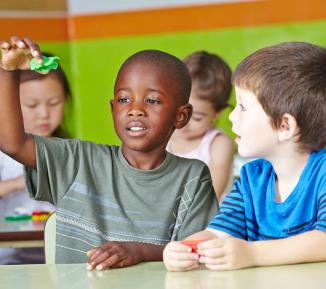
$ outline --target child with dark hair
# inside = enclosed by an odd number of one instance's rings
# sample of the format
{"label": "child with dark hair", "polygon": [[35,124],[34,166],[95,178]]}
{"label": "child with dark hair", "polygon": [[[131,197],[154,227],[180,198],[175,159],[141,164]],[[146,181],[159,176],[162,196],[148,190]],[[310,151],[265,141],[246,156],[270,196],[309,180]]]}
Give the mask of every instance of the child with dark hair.
{"label": "child with dark hair", "polygon": [[189,239],[210,240],[201,242],[198,246],[197,254],[191,253],[191,249],[178,242],[172,242],[165,247],[164,260],[168,270],[177,271],[190,270],[198,266],[198,262],[205,264],[207,268],[215,270],[226,270],[256,266],[263,266],[326,261],[326,91],[326,49],[315,45],[299,42],[289,42],[261,49],[244,59],[235,70],[233,77],[236,92],[237,106],[230,115],[234,131],[237,135],[238,152],[241,156],[259,158],[242,167],[239,178],[221,206],[221,210],[210,223],[206,230],[190,236]]}
{"label": "child with dark hair", "polygon": [[220,129],[215,128],[215,123],[225,108],[229,106],[229,101],[231,90],[231,70],[224,60],[216,54],[213,54],[203,51],[190,54],[184,61],[188,68],[192,79],[192,88],[189,102],[193,107],[193,113],[191,118],[187,125],[180,130],[176,130],[172,136],[168,144],[167,150],[181,157],[200,159],[209,167],[217,199],[221,202],[225,193],[230,191],[233,182],[232,173],[233,153],[234,149],[232,140]]}
{"label": "child with dark hair", "polygon": [[[21,71],[19,79],[20,103],[21,106],[24,128],[27,133],[31,133],[45,137],[58,136],[67,136],[61,128],[64,112],[64,106],[66,101],[70,94],[70,91],[67,79],[60,65],[57,70],[53,71],[46,75],[38,73],[34,71]],[[44,211],[51,212],[55,210],[54,206],[47,202],[37,201],[29,197],[26,191],[23,175],[23,166],[18,162],[0,151],[0,217],[11,216],[19,214],[30,215],[36,211]],[[0,249],[0,264],[7,264],[34,263],[44,263],[44,252],[40,249],[10,249]]]}
{"label": "child with dark hair", "polygon": [[17,70],[29,69],[31,56],[41,63],[41,52],[35,44],[27,38],[21,39],[13,37],[10,42],[3,42],[0,76],[3,85],[0,95],[0,148],[25,166],[26,179],[28,190],[33,197],[51,202],[57,206],[56,245],[56,263],[75,263],[88,262],[88,270],[129,266],[144,261],[162,260],[163,247],[171,240],[180,240],[205,227],[218,208],[208,168],[201,162],[177,157],[164,150],[174,129],[180,129],[186,124],[191,116],[192,108],[188,103],[191,86],[191,78],[184,63],[172,55],[157,50],[144,50],[130,57],[120,68],[114,87],[114,98],[111,102],[111,107],[115,129],[122,142],[122,147],[95,144],[74,139],[68,140],[56,138],[50,139],[24,133],[22,124],[20,108],[18,104],[18,91]]}

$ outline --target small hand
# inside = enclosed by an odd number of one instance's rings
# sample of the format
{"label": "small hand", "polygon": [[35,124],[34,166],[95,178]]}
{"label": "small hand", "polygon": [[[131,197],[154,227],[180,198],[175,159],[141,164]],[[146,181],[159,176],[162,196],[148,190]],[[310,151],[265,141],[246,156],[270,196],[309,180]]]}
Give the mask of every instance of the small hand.
{"label": "small hand", "polygon": [[224,238],[219,238],[207,241],[199,244],[198,247],[198,253],[200,256],[199,262],[204,264],[208,269],[217,270],[229,270],[249,267],[254,266],[254,260],[252,251],[250,243],[244,240],[232,237]]}
{"label": "small hand", "polygon": [[0,44],[2,55],[0,65],[4,70],[12,71],[15,70],[26,70],[30,69],[30,62],[32,58],[36,58],[38,63],[42,63],[42,54],[37,44],[33,43],[33,41],[26,37],[23,39],[21,39],[16,36],[12,36],[9,42],[4,41],[0,42]]}
{"label": "small hand", "polygon": [[109,268],[118,268],[130,266],[138,263],[142,261],[139,251],[137,247],[139,244],[135,242],[109,242],[101,246],[93,249],[87,252],[87,255],[89,258],[87,262],[88,264],[87,270],[91,270],[95,269],[99,270],[103,270]]}
{"label": "small hand", "polygon": [[183,244],[180,242],[170,242],[165,248],[163,254],[163,260],[167,270],[172,271],[188,271],[198,267],[198,261],[199,257],[196,253],[192,253],[192,249],[188,246]]}

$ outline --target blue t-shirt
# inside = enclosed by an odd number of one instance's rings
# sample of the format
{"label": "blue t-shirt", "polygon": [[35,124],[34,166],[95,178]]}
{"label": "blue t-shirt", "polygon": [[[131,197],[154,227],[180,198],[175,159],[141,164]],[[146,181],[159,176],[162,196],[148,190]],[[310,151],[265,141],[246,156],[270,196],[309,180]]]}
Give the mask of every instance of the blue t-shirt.
{"label": "blue t-shirt", "polygon": [[285,238],[312,230],[321,230],[326,232],[326,149],[322,149],[317,152],[312,152],[298,182],[294,189],[285,201],[280,203],[275,200],[275,180],[276,176],[272,166],[267,160],[259,159],[251,162],[243,166],[241,170],[240,177],[235,183],[232,190],[226,197],[221,207],[220,213],[214,217],[208,226],[208,228],[225,232],[235,237],[250,241]]}

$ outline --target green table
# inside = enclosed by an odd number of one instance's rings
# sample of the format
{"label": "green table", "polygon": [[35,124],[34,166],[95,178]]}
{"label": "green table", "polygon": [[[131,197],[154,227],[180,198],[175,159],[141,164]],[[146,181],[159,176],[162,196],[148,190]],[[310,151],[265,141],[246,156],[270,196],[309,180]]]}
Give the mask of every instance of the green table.
{"label": "green table", "polygon": [[95,271],[87,272],[85,264],[47,265],[0,265],[0,289],[7,289],[21,288],[28,289],[52,289],[56,288],[65,289],[126,289],[130,288],[143,289],[237,289],[321,289],[326,289],[326,262],[319,263],[247,269],[221,272],[211,271],[202,268],[189,272],[167,272],[162,262],[149,262],[126,268],[120,269],[113,269],[100,272]]}

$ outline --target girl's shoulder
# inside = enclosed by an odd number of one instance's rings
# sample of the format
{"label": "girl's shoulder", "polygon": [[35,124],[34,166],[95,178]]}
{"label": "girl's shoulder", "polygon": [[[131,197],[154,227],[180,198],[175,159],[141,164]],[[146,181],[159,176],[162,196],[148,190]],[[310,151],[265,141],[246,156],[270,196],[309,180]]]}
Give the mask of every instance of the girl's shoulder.
{"label": "girl's shoulder", "polygon": [[228,154],[226,155],[232,154],[233,156],[235,145],[234,147],[234,143],[231,137],[224,133],[224,132],[221,131],[217,134],[216,134],[211,143],[210,148],[211,156],[214,157],[214,155],[223,155]]}
{"label": "girl's shoulder", "polygon": [[211,146],[224,145],[228,146],[232,146],[233,148],[233,141],[231,137],[222,131],[219,131],[214,137],[212,140]]}

